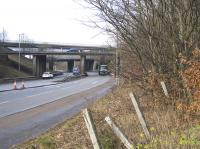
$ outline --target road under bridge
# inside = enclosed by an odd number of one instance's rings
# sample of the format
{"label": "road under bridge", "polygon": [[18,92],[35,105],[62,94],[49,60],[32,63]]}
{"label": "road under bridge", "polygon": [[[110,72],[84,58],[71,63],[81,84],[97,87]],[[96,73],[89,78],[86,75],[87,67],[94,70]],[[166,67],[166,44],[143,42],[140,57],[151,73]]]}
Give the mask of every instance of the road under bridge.
{"label": "road under bridge", "polygon": [[[19,68],[20,66],[20,57],[23,55],[32,55],[33,57],[33,75],[38,77],[42,75],[42,73],[48,70],[52,70],[52,62],[55,62],[66,61],[67,65],[67,69],[70,70],[75,66],[79,67],[80,69],[81,74],[85,74],[85,69],[90,69],[95,70],[99,64],[104,63],[106,59],[111,59],[111,58],[115,53],[112,48],[109,51],[109,48],[101,47],[74,45],[65,45],[36,43],[32,44],[22,43],[20,44],[20,48],[19,47],[19,43],[11,42],[5,42],[0,44],[3,48],[0,51],[0,55],[18,55],[19,57]],[[75,48],[79,49],[75,51],[66,50],[63,50],[63,48]],[[18,48],[20,49],[17,50],[11,50],[11,48]]]}

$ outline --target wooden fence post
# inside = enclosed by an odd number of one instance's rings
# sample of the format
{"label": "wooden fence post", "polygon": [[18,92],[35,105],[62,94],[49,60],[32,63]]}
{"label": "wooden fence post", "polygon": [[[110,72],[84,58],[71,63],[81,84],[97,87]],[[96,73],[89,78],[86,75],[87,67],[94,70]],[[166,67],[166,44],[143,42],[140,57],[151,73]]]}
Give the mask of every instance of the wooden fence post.
{"label": "wooden fence post", "polygon": [[132,149],[133,147],[131,146],[133,146],[128,140],[126,137],[116,125],[111,119],[111,118],[107,116],[105,119],[106,121],[112,129],[118,138],[120,139],[127,149]]}
{"label": "wooden fence post", "polygon": [[101,147],[98,139],[97,136],[95,125],[94,125],[92,117],[87,108],[83,110],[83,114],[86,125],[91,139],[93,146],[94,149],[101,149]]}
{"label": "wooden fence post", "polygon": [[163,90],[166,97],[170,97],[169,96],[165,83],[162,81],[160,82]]}
{"label": "wooden fence post", "polygon": [[132,94],[134,93],[130,93],[129,95],[131,99],[137,114],[139,120],[141,125],[142,125],[143,130],[147,139],[150,139],[151,137],[148,129],[144,118],[142,113],[138,105],[137,100],[136,100],[134,95]]}

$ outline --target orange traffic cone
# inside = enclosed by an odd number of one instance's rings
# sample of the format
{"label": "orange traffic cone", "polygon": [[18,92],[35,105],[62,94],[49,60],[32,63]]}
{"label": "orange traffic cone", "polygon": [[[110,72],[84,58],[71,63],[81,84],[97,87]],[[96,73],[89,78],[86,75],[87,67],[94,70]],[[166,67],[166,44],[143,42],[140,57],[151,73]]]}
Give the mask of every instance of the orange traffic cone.
{"label": "orange traffic cone", "polygon": [[13,87],[14,91],[15,90],[17,89],[17,85],[16,80],[14,80]]}
{"label": "orange traffic cone", "polygon": [[22,81],[22,85],[21,89],[24,89],[25,88],[25,84],[23,80]]}

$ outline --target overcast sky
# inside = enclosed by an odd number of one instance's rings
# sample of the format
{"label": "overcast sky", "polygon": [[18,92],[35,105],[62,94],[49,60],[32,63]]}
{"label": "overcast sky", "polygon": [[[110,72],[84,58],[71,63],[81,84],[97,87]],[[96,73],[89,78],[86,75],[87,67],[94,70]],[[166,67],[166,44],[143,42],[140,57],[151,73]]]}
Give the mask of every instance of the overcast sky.
{"label": "overcast sky", "polygon": [[0,0],[1,7],[0,8],[0,33],[3,28],[8,32],[8,38],[12,40],[18,40],[18,35],[22,33],[26,34],[29,38],[35,41],[50,42],[70,43],[74,43],[98,45],[105,45],[109,42],[110,43],[111,38],[109,38],[107,34],[101,34],[102,31],[98,29],[90,28],[82,24],[80,20],[89,21],[88,18],[93,19],[94,15],[94,12],[90,10],[83,7],[76,2],[79,0],[73,1],[75,0]]}

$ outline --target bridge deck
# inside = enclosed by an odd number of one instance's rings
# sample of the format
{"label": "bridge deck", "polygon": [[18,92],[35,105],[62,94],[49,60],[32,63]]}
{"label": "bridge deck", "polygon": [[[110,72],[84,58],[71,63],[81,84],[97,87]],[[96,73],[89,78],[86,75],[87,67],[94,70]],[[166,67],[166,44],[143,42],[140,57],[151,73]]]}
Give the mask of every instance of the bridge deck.
{"label": "bridge deck", "polygon": [[[85,49],[90,50],[88,49],[97,50],[104,50],[113,49],[112,47],[104,46],[99,46],[83,45],[79,45],[69,44],[53,43],[44,43],[40,42],[26,43],[21,42],[20,45],[21,48],[46,48],[59,49],[63,48],[64,49],[77,48],[81,49]],[[15,47],[15,48],[19,47],[19,42],[13,41],[3,41],[5,42],[0,42],[0,46],[7,47]]]}
{"label": "bridge deck", "polygon": [[[110,56],[115,54],[116,53],[110,52],[47,52],[49,51],[45,52],[27,52],[21,51],[23,52],[20,52],[21,55],[106,55]],[[10,52],[6,51],[0,51],[0,55],[15,55],[19,54],[19,52],[15,51],[8,51]]]}

